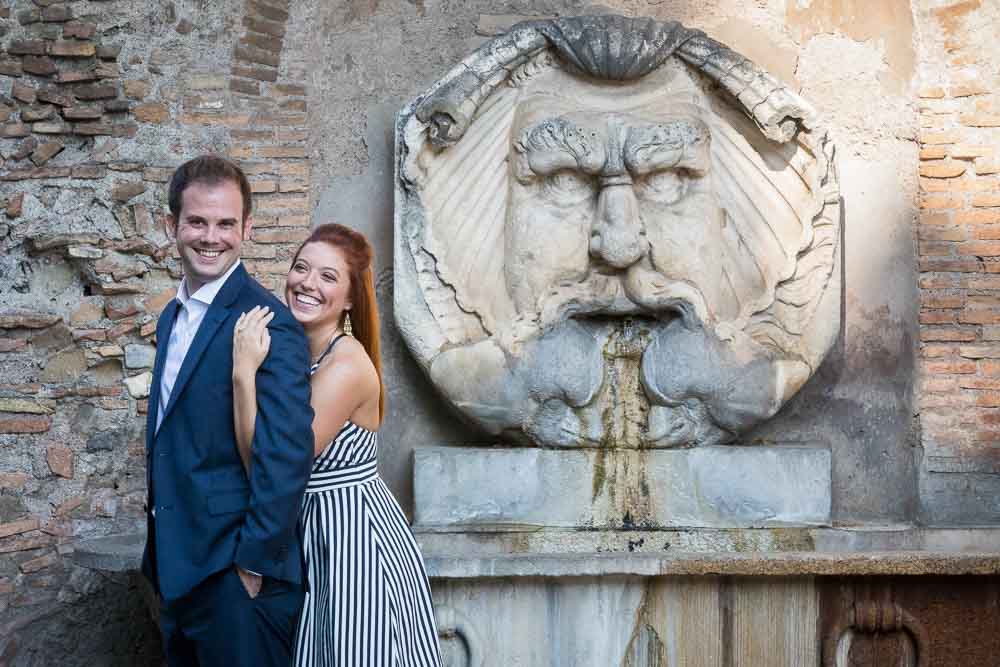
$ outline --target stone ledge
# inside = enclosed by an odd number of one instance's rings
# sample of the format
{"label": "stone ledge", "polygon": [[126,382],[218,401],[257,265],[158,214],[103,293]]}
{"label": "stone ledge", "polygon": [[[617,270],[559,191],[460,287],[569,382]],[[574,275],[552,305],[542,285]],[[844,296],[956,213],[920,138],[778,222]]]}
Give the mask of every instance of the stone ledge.
{"label": "stone ledge", "polygon": [[537,577],[658,576],[757,576],[776,577],[799,576],[970,575],[995,575],[1000,573],[1000,553],[897,552],[847,553],[782,552],[742,554],[736,553],[677,553],[669,555],[637,554],[520,554],[474,558],[439,556],[426,556],[427,569],[431,578],[440,579]]}
{"label": "stone ledge", "polygon": [[[677,552],[666,554],[632,553],[581,553],[503,554],[472,557],[428,554],[425,558],[429,577],[436,579],[538,577],[639,576],[852,576],[917,575],[1000,575],[1000,551],[980,552],[943,551],[805,552],[801,551],[739,553],[733,552],[711,553]],[[71,558],[77,565],[103,571],[121,572],[139,569],[145,536],[140,532],[79,541]]]}

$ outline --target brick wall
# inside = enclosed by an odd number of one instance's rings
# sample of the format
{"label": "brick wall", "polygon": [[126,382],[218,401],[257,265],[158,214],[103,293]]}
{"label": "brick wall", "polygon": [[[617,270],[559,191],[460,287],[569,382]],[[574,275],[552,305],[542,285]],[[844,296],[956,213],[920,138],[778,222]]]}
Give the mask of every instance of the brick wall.
{"label": "brick wall", "polygon": [[919,3],[925,43],[919,103],[921,121],[920,144],[920,220],[919,225],[921,356],[921,423],[926,469],[931,473],[1000,473],[1000,110],[995,93],[1000,72],[1000,53],[984,46],[981,36],[993,30],[1000,16],[996,3],[975,1]]}
{"label": "brick wall", "polygon": [[[293,250],[308,230],[310,173],[305,72],[281,64],[289,0],[226,0],[187,10],[182,5],[115,0],[0,2],[0,415],[0,664],[30,664],[40,642],[48,641],[65,664],[94,664],[93,628],[124,621],[119,596],[136,594],[127,580],[107,580],[71,564],[72,540],[135,529],[142,524],[145,492],[143,426],[155,347],[152,338],[158,313],[173,296],[180,273],[180,262],[162,230],[166,183],[173,169],[185,158],[208,151],[229,154],[247,170],[256,194],[254,240],[244,246],[247,267],[272,288],[278,288]],[[149,642],[144,639],[132,647],[123,638],[114,649],[122,662]]]}

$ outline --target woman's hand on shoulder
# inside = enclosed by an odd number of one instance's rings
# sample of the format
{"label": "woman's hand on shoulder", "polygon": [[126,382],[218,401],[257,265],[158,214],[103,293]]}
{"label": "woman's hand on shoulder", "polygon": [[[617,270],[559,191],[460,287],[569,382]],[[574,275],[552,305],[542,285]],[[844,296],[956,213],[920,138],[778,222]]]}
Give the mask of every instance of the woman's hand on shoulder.
{"label": "woman's hand on shoulder", "polygon": [[254,375],[267,356],[270,345],[270,336],[266,327],[276,315],[267,306],[256,306],[251,310],[242,314],[234,327],[233,338],[233,375],[235,379]]}

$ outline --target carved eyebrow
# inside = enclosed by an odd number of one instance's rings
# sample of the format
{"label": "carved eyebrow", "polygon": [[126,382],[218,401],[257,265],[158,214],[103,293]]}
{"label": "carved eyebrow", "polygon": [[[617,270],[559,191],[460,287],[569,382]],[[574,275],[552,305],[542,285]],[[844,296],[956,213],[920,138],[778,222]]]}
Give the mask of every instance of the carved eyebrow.
{"label": "carved eyebrow", "polygon": [[669,122],[631,128],[624,149],[624,160],[629,171],[634,174],[643,174],[670,168],[682,168],[701,173],[707,171],[709,164],[709,150],[710,136],[706,127],[699,122],[687,120],[677,120]]}
{"label": "carved eyebrow", "polygon": [[578,169],[592,173],[600,169],[605,159],[605,151],[602,139],[596,134],[580,127],[564,118],[549,118],[526,128],[516,145],[517,150],[525,155],[531,171],[540,175],[547,175],[563,169]]}

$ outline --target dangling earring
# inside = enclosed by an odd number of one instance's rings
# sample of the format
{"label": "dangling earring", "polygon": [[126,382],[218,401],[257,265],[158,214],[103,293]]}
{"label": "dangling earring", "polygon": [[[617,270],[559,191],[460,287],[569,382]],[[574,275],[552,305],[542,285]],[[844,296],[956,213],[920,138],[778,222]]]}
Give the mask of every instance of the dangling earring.
{"label": "dangling earring", "polygon": [[345,314],[344,331],[346,334],[353,335],[351,321],[350,316],[350,312],[348,309]]}

